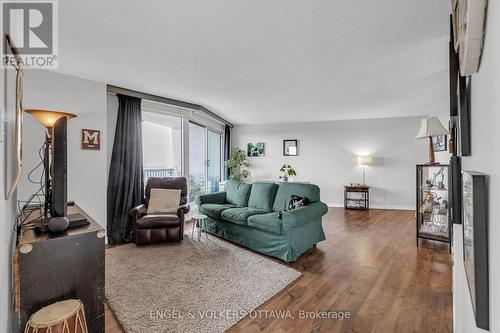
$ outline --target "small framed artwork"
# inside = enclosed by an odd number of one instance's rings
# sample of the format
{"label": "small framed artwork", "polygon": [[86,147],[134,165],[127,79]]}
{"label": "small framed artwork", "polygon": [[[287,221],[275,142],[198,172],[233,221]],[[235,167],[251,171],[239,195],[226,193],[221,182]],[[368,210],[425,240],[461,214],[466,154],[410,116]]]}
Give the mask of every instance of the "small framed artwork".
{"label": "small framed artwork", "polygon": [[473,311],[475,316],[476,326],[488,330],[489,328],[489,284],[488,261],[488,224],[487,211],[488,193],[486,187],[486,175],[477,172],[467,171],[462,171],[462,201],[463,215],[462,219],[463,223],[463,257],[465,269]]}
{"label": "small framed artwork", "polygon": [[81,145],[82,149],[91,150],[100,150],[100,145],[101,139],[100,134],[100,130],[86,129],[82,129],[81,134]]}
{"label": "small framed artwork", "polygon": [[447,135],[444,135],[440,136],[433,136],[432,139],[433,144],[433,148],[435,152],[447,151]]}
{"label": "small framed artwork", "polygon": [[298,156],[298,140],[294,139],[285,139],[287,140],[283,140],[283,155],[286,156]]}
{"label": "small framed artwork", "polygon": [[248,143],[247,146],[247,156],[250,157],[263,157],[265,153],[265,143]]}

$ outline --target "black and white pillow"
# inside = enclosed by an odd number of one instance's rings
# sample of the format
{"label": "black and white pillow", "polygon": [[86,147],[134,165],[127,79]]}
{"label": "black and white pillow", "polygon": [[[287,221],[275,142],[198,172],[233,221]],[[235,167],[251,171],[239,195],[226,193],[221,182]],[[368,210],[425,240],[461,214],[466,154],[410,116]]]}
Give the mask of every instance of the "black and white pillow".
{"label": "black and white pillow", "polygon": [[292,210],[300,207],[307,206],[309,203],[309,199],[306,197],[301,197],[296,195],[292,195],[289,201],[288,206],[288,210]]}

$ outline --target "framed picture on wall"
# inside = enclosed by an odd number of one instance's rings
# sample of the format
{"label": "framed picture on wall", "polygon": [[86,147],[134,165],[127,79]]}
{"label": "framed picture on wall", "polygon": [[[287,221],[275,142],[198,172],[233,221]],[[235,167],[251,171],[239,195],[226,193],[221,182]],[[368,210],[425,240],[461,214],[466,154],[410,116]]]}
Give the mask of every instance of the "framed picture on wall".
{"label": "framed picture on wall", "polygon": [[287,140],[283,140],[283,155],[286,156],[298,156],[298,140],[294,139],[285,139]]}
{"label": "framed picture on wall", "polygon": [[460,156],[471,156],[471,125],[470,121],[471,113],[471,78],[459,77],[458,87],[459,89],[459,99],[458,122],[458,151]]}
{"label": "framed picture on wall", "polygon": [[433,146],[433,150],[436,152],[448,151],[447,150],[447,136],[445,135],[441,135],[443,136],[436,136],[432,137]]}
{"label": "framed picture on wall", "polygon": [[463,256],[464,264],[473,311],[475,316],[476,326],[488,330],[489,328],[489,289],[488,256],[488,232],[487,209],[488,197],[486,187],[486,175],[477,172],[469,171],[462,171],[462,202],[463,216],[462,220],[463,224]]}
{"label": "framed picture on wall", "polygon": [[263,157],[265,153],[265,144],[263,143],[248,143],[247,146],[247,156],[250,157]]}
{"label": "framed picture on wall", "polygon": [[88,129],[82,129],[81,132],[81,147],[82,149],[91,150],[100,150],[101,138],[100,134],[100,130]]}

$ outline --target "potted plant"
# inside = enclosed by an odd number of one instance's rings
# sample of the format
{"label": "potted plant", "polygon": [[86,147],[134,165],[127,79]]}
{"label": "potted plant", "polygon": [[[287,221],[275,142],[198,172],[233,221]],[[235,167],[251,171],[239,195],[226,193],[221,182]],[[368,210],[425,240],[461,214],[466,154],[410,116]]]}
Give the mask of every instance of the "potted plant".
{"label": "potted plant", "polygon": [[284,175],[280,177],[284,182],[288,181],[288,178],[292,176],[296,176],[297,175],[295,170],[293,169],[291,165],[287,164],[282,164],[284,165],[280,168],[280,172],[284,173],[282,174]]}
{"label": "potted plant", "polygon": [[244,167],[248,167],[249,163],[245,152],[238,147],[234,147],[231,152],[231,158],[225,161],[224,166],[230,170],[230,174],[229,178],[234,181],[243,182],[244,179],[250,176],[250,172],[248,169],[244,169]]}

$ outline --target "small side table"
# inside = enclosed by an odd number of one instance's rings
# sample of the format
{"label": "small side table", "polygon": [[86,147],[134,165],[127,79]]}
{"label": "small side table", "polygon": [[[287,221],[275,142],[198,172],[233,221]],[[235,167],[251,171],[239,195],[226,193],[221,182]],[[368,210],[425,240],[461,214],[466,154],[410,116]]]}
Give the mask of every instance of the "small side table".
{"label": "small side table", "polygon": [[351,184],[349,185],[344,185],[344,205],[345,209],[369,210],[369,191],[370,187],[365,185],[355,184]]}
{"label": "small side table", "polygon": [[208,232],[206,231],[206,225],[205,223],[207,216],[202,214],[196,214],[191,216],[194,221],[193,223],[192,234],[192,239],[194,239],[194,233],[195,227],[197,227],[198,239],[199,242],[201,239],[202,229],[204,229],[205,231],[206,237],[208,240]]}

